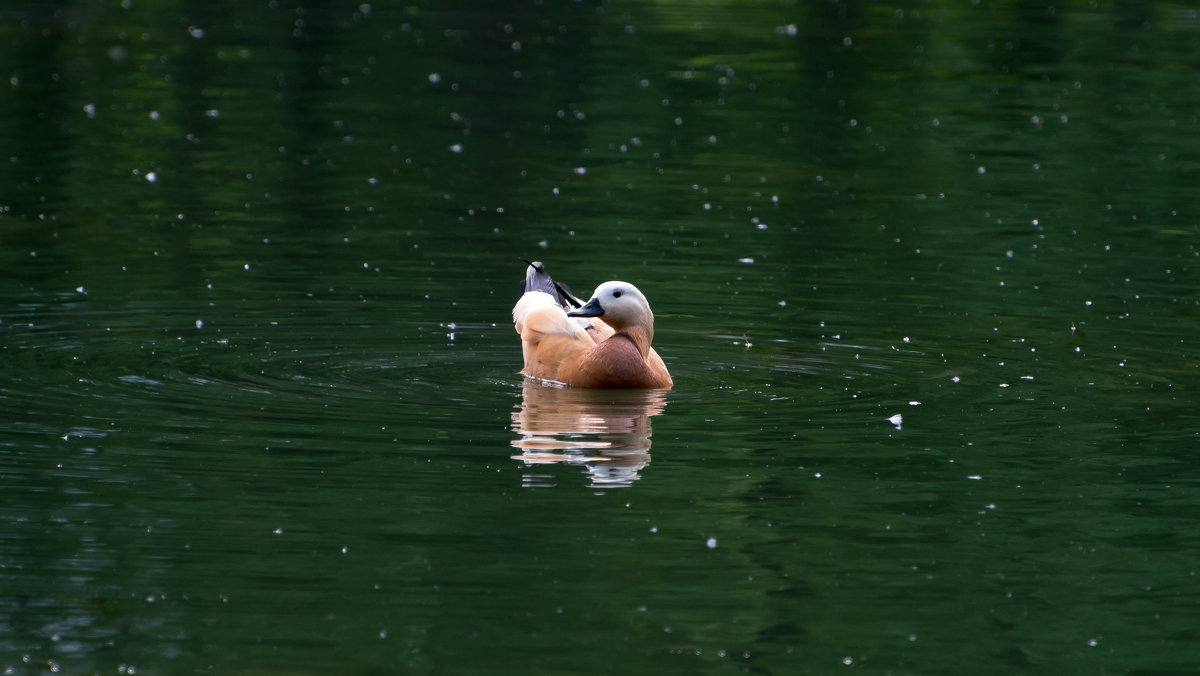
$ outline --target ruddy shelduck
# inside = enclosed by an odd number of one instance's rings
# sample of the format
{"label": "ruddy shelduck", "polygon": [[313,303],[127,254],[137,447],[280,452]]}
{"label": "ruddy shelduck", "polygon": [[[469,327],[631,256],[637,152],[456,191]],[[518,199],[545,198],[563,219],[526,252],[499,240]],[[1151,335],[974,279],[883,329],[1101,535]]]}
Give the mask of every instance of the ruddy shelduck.
{"label": "ruddy shelduck", "polygon": [[673,381],[663,361],[651,346],[654,332],[654,316],[644,295],[632,284],[620,280],[601,283],[586,303],[572,295],[566,286],[551,279],[540,262],[530,262],[522,287],[523,293],[513,309],[514,327],[521,337],[524,362],[523,374],[531,378],[579,387],[598,388],[671,388]]}

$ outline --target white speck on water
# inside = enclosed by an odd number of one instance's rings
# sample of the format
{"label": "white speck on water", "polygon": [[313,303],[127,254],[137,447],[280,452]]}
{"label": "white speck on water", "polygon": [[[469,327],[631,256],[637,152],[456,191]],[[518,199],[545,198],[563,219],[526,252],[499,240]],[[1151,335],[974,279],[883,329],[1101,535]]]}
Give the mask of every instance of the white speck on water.
{"label": "white speck on water", "polygon": [[210,118],[218,118],[221,112],[217,109],[209,109],[205,111],[205,115]]}
{"label": "white speck on water", "polygon": [[153,121],[158,121],[160,118],[160,113],[157,111],[150,111],[149,115],[149,119]]}
{"label": "white speck on water", "polygon": [[956,383],[960,382],[961,378],[957,376],[953,376],[951,379],[952,382]]}
{"label": "white speck on water", "polygon": [[1007,383],[1000,383],[998,386],[1001,388],[1005,388],[1009,387],[1009,384]]}
{"label": "white speck on water", "polygon": [[440,74],[436,72],[428,74],[428,81],[433,84],[437,84],[440,82],[441,78]]}
{"label": "white speck on water", "polygon": [[83,110],[88,117],[94,119],[96,115],[96,106],[90,103],[83,106]]}
{"label": "white speck on water", "polygon": [[913,406],[917,406],[921,405],[921,402],[916,400],[912,400],[908,402],[908,405]]}
{"label": "white speck on water", "polygon": [[247,263],[243,265],[244,270],[248,271],[251,269],[251,265],[248,263]]}
{"label": "white speck on water", "polygon": [[345,554],[348,553],[348,546],[343,546],[341,549],[341,553]]}
{"label": "white speck on water", "polygon": [[895,429],[900,429],[903,421],[902,415],[898,413],[888,418],[887,417],[887,421],[892,424],[897,428]]}
{"label": "white speck on water", "polygon": [[379,635],[380,639],[386,639],[388,635],[388,634],[387,630],[380,630]]}
{"label": "white speck on water", "polygon": [[788,305],[787,304],[786,300],[781,300],[777,303],[779,307],[785,307]]}
{"label": "white speck on water", "polygon": [[813,476],[818,479],[822,477],[822,475],[820,472],[816,472]]}
{"label": "white speck on water", "polygon": [[1011,259],[1014,257],[1014,253],[1011,249],[1005,252],[1006,259],[1007,258]]}
{"label": "white speck on water", "polygon": [[454,144],[449,146],[449,150],[454,153],[463,153],[463,144]]}
{"label": "white speck on water", "polygon": [[190,36],[195,39],[203,39],[205,36],[205,31],[199,27],[193,26],[189,26],[187,30]]}
{"label": "white speck on water", "polygon": [[657,534],[658,530],[657,526],[654,526],[650,528],[650,532],[653,534]]}
{"label": "white speck on water", "polygon": [[906,343],[906,344],[911,342],[909,337],[906,336],[902,338],[902,342]]}
{"label": "white speck on water", "polygon": [[709,537],[706,541],[706,545],[708,549],[713,549],[717,547],[717,539],[714,537]]}
{"label": "white speck on water", "polygon": [[753,264],[755,261],[755,259],[751,257],[744,257],[738,259],[738,263],[749,264]]}
{"label": "white speck on water", "polygon": [[544,249],[548,248],[548,240],[542,240],[537,243],[539,247]]}
{"label": "white speck on water", "polygon": [[153,183],[157,181],[157,176],[156,172],[152,171],[147,173],[145,177],[146,181]]}
{"label": "white speck on water", "polygon": [[1098,645],[1099,639],[1100,638],[1089,638],[1087,641],[1087,645],[1091,647],[1095,647]]}
{"label": "white speck on water", "polygon": [[279,535],[283,534],[284,530],[282,528],[278,528],[272,531],[275,535]]}
{"label": "white speck on water", "polygon": [[978,166],[976,172],[977,170],[977,174],[982,175],[986,173],[986,168],[982,166]]}
{"label": "white speck on water", "polygon": [[202,320],[198,319],[196,320],[195,321],[195,328],[198,329],[202,329],[204,324]]}
{"label": "white speck on water", "polygon": [[75,292],[86,295],[87,292],[85,287],[81,285],[75,288]]}
{"label": "white speck on water", "polygon": [[977,481],[982,479],[981,475],[969,475],[968,474],[967,479],[971,480],[975,480]]}
{"label": "white speck on water", "polygon": [[587,171],[586,167],[577,167],[573,169],[574,173],[581,176],[586,175]]}

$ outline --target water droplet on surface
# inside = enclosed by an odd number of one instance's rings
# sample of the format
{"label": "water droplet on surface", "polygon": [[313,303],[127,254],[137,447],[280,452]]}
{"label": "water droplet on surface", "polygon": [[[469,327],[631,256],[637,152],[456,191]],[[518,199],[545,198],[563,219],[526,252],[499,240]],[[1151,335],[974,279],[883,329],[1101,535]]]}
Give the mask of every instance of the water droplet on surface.
{"label": "water droplet on surface", "polygon": [[706,542],[707,548],[712,549],[716,548],[717,544],[717,539],[714,537],[709,537]]}

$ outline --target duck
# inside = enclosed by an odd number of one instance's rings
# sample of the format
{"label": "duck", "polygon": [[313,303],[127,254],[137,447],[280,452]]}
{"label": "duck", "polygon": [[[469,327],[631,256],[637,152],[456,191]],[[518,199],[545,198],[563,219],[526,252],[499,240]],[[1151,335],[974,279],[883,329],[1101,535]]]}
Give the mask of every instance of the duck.
{"label": "duck", "polygon": [[572,294],[567,286],[552,279],[541,262],[525,261],[528,265],[521,295],[513,309],[514,328],[521,338],[524,367],[521,372],[528,378],[565,386],[604,389],[670,389],[674,384],[664,362],[651,345],[654,333],[654,316],[645,295],[633,284],[622,281],[607,281],[600,284],[586,302]]}

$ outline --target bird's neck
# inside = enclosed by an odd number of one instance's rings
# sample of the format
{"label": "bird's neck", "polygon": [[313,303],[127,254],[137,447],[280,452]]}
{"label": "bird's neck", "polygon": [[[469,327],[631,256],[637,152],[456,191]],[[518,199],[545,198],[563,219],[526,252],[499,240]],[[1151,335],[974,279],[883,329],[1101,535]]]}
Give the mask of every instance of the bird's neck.
{"label": "bird's neck", "polygon": [[652,341],[653,335],[653,324],[649,325],[628,325],[616,329],[617,333],[623,334],[629,337],[637,348],[644,359],[648,355]]}

